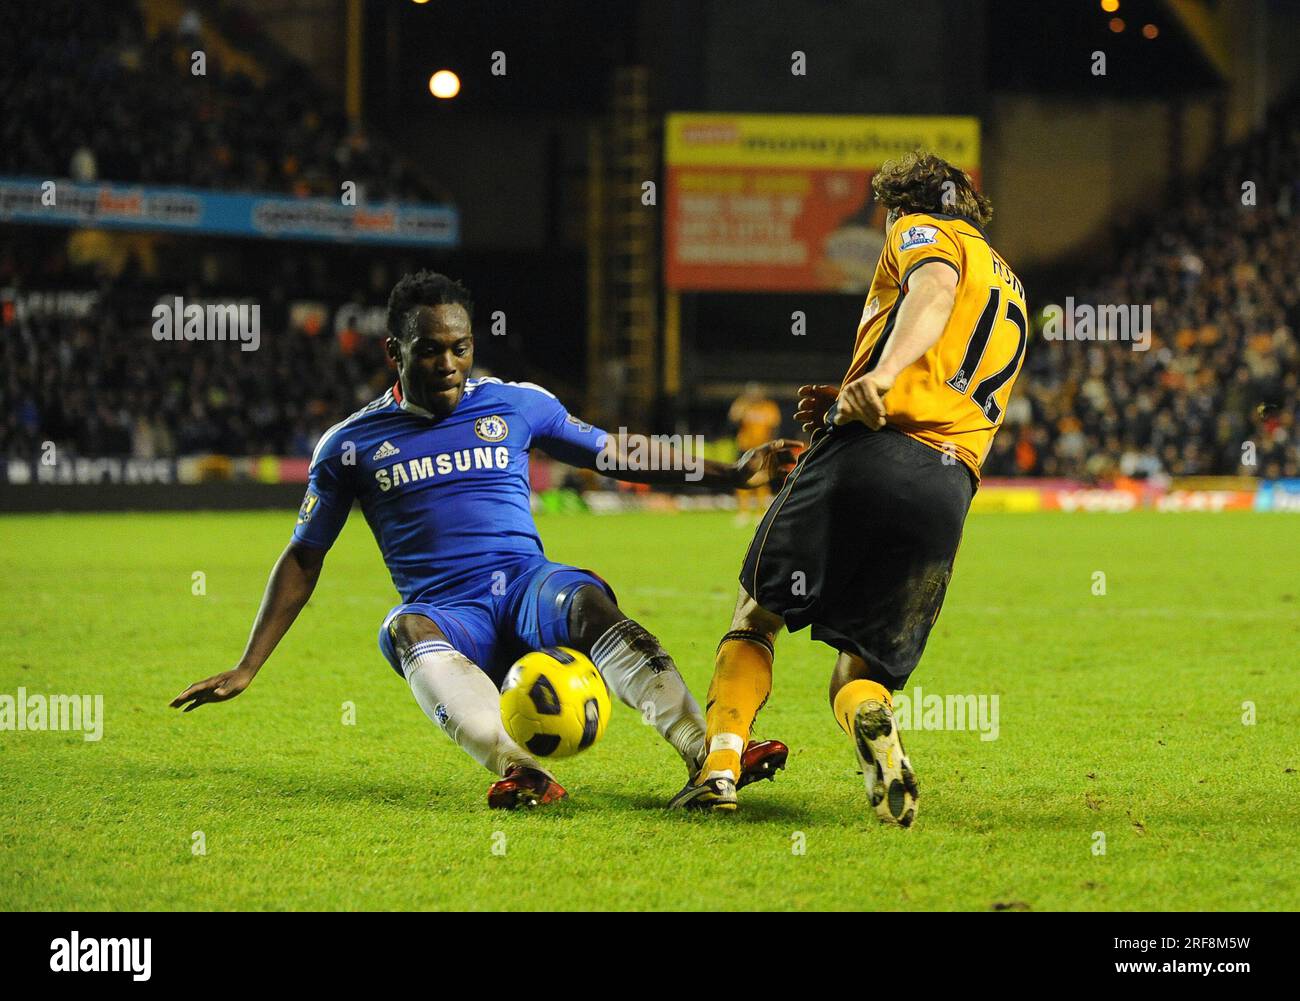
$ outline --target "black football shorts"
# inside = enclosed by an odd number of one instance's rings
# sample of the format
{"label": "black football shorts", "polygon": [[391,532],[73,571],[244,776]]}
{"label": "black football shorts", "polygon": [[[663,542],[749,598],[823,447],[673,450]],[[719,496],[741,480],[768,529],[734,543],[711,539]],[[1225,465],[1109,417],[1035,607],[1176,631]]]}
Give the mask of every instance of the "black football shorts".
{"label": "black football shorts", "polygon": [[746,555],[740,577],[741,585],[765,610],[781,615],[791,633],[811,625],[813,638],[859,656],[903,686],[918,663],[943,600],[975,487],[974,477],[962,463],[889,427],[873,432],[858,422],[824,431],[800,459],[760,523]]}

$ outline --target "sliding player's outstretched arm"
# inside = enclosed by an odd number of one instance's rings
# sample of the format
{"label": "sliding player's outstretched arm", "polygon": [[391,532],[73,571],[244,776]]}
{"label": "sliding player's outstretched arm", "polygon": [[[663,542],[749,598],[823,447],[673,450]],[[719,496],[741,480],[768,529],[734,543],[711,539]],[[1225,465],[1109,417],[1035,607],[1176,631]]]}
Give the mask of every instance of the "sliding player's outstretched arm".
{"label": "sliding player's outstretched arm", "polygon": [[827,413],[838,398],[840,387],[836,384],[808,384],[800,387],[798,391],[798,403],[794,418],[805,433],[810,433],[823,427]]}
{"label": "sliding player's outstretched arm", "polygon": [[307,492],[300,509],[292,539],[273,568],[244,653],[236,667],[193,684],[169,703],[188,712],[204,703],[226,701],[245,690],[305,606],[314,589],[326,555],[344,525],[353,502],[354,442],[331,432],[345,426],[341,423],[321,440],[312,461]]}
{"label": "sliding player's outstretched arm", "polygon": [[205,703],[225,701],[237,695],[247,687],[293,623],[313,592],[327,551],[294,541],[289,543],[272,570],[243,655],[235,668],[193,684],[171,701],[170,706],[190,711]]}
{"label": "sliding player's outstretched arm", "polygon": [[[573,417],[550,393],[539,390],[528,415],[533,424],[535,443],[556,459],[571,465],[592,470],[621,481],[659,485],[696,485],[727,490],[757,487],[785,475],[793,466],[803,444],[795,440],[776,440],[750,449],[732,464],[710,460],[692,451],[686,452],[662,439],[651,449],[646,449],[647,437],[621,433],[613,435]],[[647,454],[654,455],[654,461],[647,461]]]}
{"label": "sliding player's outstretched arm", "polygon": [[781,439],[768,442],[748,450],[733,463],[726,463],[683,452],[674,447],[660,449],[658,462],[647,466],[634,449],[629,449],[627,440],[610,436],[607,440],[604,453],[592,468],[607,476],[622,481],[664,486],[693,484],[719,489],[749,489],[765,485],[785,475],[792,468],[803,445],[800,441]]}

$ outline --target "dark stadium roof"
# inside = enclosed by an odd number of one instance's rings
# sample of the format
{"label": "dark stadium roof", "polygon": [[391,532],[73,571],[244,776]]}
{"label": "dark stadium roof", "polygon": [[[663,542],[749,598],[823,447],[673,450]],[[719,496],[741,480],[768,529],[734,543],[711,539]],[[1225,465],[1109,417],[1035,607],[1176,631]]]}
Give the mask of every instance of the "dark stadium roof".
{"label": "dark stadium roof", "polygon": [[[1223,80],[1162,0],[1123,0],[1117,13],[1104,12],[1097,0],[990,0],[988,27],[988,85],[993,89],[1144,99],[1220,87]],[[1091,71],[1092,52],[1106,53],[1106,75],[1096,77]],[[1151,23],[1159,32],[1154,40],[1143,37],[1142,28]],[[1117,16],[1124,21],[1124,31],[1114,33],[1108,23]]]}

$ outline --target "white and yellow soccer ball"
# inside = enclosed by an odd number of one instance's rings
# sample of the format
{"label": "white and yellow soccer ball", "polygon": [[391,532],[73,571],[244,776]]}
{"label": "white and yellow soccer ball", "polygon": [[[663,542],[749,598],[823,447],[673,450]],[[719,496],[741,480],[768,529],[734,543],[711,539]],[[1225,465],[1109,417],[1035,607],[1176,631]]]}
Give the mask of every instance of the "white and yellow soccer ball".
{"label": "white and yellow soccer ball", "polygon": [[554,647],[527,653],[509,669],[502,686],[500,704],[503,726],[514,741],[540,758],[559,758],[571,756],[594,745],[605,732],[611,709],[607,687],[598,669],[584,654],[570,648]]}

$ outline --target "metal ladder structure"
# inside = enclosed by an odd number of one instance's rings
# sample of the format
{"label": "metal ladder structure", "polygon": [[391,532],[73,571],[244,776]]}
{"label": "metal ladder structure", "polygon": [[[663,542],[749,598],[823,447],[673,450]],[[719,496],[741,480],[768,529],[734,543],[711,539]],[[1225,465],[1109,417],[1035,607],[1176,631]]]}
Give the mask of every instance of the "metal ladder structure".
{"label": "metal ladder structure", "polygon": [[649,69],[632,65],[615,71],[612,112],[606,128],[593,128],[589,149],[588,222],[588,411],[601,421],[616,419],[632,429],[646,429],[653,418],[659,394],[658,269],[660,204],[643,205],[644,182],[657,180],[657,141],[649,104]]}

